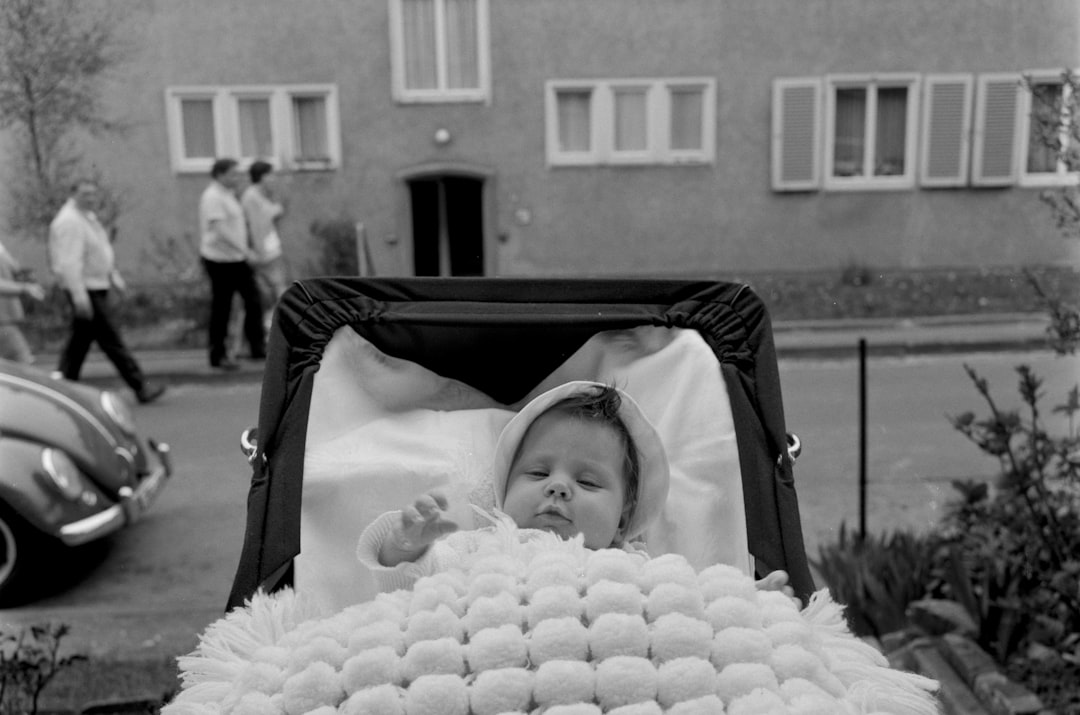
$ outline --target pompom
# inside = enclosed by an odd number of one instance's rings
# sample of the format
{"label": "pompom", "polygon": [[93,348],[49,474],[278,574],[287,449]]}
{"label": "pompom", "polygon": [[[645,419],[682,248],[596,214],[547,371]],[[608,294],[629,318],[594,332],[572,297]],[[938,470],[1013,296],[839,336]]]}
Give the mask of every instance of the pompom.
{"label": "pompom", "polygon": [[459,641],[463,638],[464,629],[462,621],[450,607],[444,604],[440,604],[433,610],[420,611],[413,615],[408,621],[404,635],[406,647],[423,640],[434,640],[442,638],[451,638]]}
{"label": "pompom", "polygon": [[817,656],[811,653],[801,646],[793,643],[784,643],[775,647],[772,651],[769,662],[777,676],[782,682],[792,678],[801,678],[815,683],[820,679],[820,675],[826,670],[824,664]]}
{"label": "pompom", "polygon": [[704,600],[700,590],[695,584],[691,587],[673,583],[664,583],[656,586],[650,591],[646,601],[646,613],[648,620],[652,622],[668,613],[680,613],[691,618],[698,619],[704,619]]}
{"label": "pompom", "polygon": [[449,608],[460,617],[463,612],[463,605],[459,601],[458,594],[455,588],[447,582],[433,580],[430,587],[417,589],[413,589],[408,611],[410,617],[421,611],[436,611],[441,604]]}
{"label": "pompom", "polygon": [[537,667],[534,685],[534,697],[539,707],[592,701],[595,695],[595,672],[590,664],[581,660],[550,660]]}
{"label": "pompom", "polygon": [[715,693],[716,670],[708,660],[699,658],[679,658],[662,664],[658,667],[657,700],[664,708],[668,708],[679,702],[701,698]]}
{"label": "pompom", "polygon": [[577,704],[559,705],[555,706],[545,711],[544,715],[602,715],[602,710],[594,704],[588,703],[575,703]]}
{"label": "pompom", "polygon": [[253,662],[272,664],[284,670],[287,666],[289,661],[290,651],[286,648],[279,646],[263,646],[256,649],[253,653],[251,658]]}
{"label": "pompom", "polygon": [[632,616],[624,614],[602,614],[588,628],[588,643],[593,659],[599,661],[615,656],[628,656],[647,657],[649,652],[649,629],[642,616]]}
{"label": "pompom", "polygon": [[714,694],[710,694],[702,697],[683,701],[675,704],[666,711],[666,715],[719,715],[724,713],[724,706],[722,701]]}
{"label": "pompom", "polygon": [[799,695],[792,698],[787,702],[789,715],[833,715],[844,710],[836,699],[828,695]]}
{"label": "pompom", "polygon": [[[493,628],[507,624],[511,624],[520,629],[524,622],[524,609],[512,593],[502,593],[492,596],[479,597],[471,604],[462,620],[465,632],[471,637],[478,632],[486,628]],[[505,576],[500,574],[487,574],[483,576],[499,578]]]}
{"label": "pompom", "polygon": [[284,669],[274,664],[261,662],[253,662],[245,665],[236,680],[235,685],[236,689],[242,692],[259,692],[268,695],[279,692],[286,678],[286,673]]}
{"label": "pompom", "polygon": [[589,587],[583,599],[585,607],[586,619],[591,623],[604,613],[621,613],[633,616],[641,616],[643,612],[643,596],[638,585],[630,583],[620,583],[608,580],[602,580]]}
{"label": "pompom", "polygon": [[607,580],[619,583],[631,583],[636,585],[638,580],[639,565],[628,552],[618,549],[603,549],[590,553],[585,569],[585,583],[590,586],[602,580]]}
{"label": "pompom", "polygon": [[302,715],[323,705],[336,705],[344,700],[345,694],[340,675],[330,664],[322,661],[315,661],[303,670],[286,679],[282,687],[283,705],[288,715]]}
{"label": "pompom", "polygon": [[596,698],[602,708],[606,710],[625,705],[656,699],[657,693],[657,672],[651,662],[645,658],[629,656],[615,656],[600,662],[596,669]]}
{"label": "pompom", "polygon": [[463,679],[455,675],[438,674],[421,676],[410,684],[405,695],[405,711],[410,715],[468,715],[469,703],[467,687]]}
{"label": "pompom", "polygon": [[350,653],[355,654],[373,648],[384,646],[391,647],[399,656],[405,653],[405,642],[404,633],[394,621],[381,621],[359,628],[351,634],[348,640],[348,649]]}
{"label": "pompom", "polygon": [[342,680],[344,688],[350,695],[360,690],[385,684],[400,685],[402,681],[402,671],[400,657],[388,646],[380,646],[360,653],[348,659],[342,666]]}
{"label": "pompom", "polygon": [[548,619],[569,617],[580,618],[584,610],[584,605],[577,590],[569,586],[548,586],[540,589],[535,592],[526,609],[526,619],[529,627],[534,628],[542,621]]}
{"label": "pompom", "polygon": [[663,715],[663,711],[655,701],[648,701],[617,707],[608,711],[608,715]]}
{"label": "pompom", "polygon": [[756,602],[758,591],[752,578],[727,565],[721,569],[714,566],[706,569],[701,573],[698,580],[704,599],[708,602],[724,597],[734,597]]}
{"label": "pompom", "polygon": [[548,587],[557,586],[568,586],[578,592],[581,580],[578,569],[570,563],[556,562],[546,564],[530,570],[525,585],[525,595],[531,599],[538,590]]}
{"label": "pompom", "polygon": [[697,574],[687,560],[681,554],[669,553],[661,555],[649,560],[641,567],[639,582],[643,592],[649,593],[657,586],[661,584],[676,584],[688,588],[697,588]]}
{"label": "pompom", "polygon": [[515,668],[525,666],[528,661],[528,646],[524,635],[517,625],[508,624],[494,628],[489,628],[479,631],[466,646],[466,655],[470,670],[475,673],[491,669]]}
{"label": "pompom", "polygon": [[779,695],[767,689],[758,688],[731,701],[728,706],[727,715],[788,715],[785,704]]}
{"label": "pompom", "polygon": [[813,629],[803,620],[797,621],[780,621],[766,627],[765,632],[776,646],[788,643],[798,645],[813,652],[818,644]]}
{"label": "pompom", "polygon": [[713,641],[713,630],[707,622],[690,617],[680,613],[670,613],[661,617],[650,626],[651,658],[660,663],[678,658],[691,657],[709,660]]}
{"label": "pompom", "polygon": [[543,621],[533,628],[528,639],[528,649],[530,661],[536,666],[551,660],[585,660],[589,652],[589,632],[577,618],[558,618]]}
{"label": "pompom", "polygon": [[767,626],[784,621],[802,621],[798,607],[793,600],[780,591],[758,591],[758,603],[762,613],[763,626]]}
{"label": "pompom", "polygon": [[737,698],[757,690],[765,690],[775,693],[779,692],[779,684],[773,670],[767,665],[760,663],[734,663],[724,667],[716,678],[716,694],[729,704]]}
{"label": "pompom", "polygon": [[469,686],[469,698],[472,715],[499,715],[503,713],[528,710],[533,696],[533,672],[523,668],[507,668],[482,671]]}
{"label": "pompom", "polygon": [[466,597],[466,602],[470,607],[478,598],[502,595],[509,595],[518,600],[520,587],[518,581],[512,575],[500,573],[486,573],[477,575],[469,582]]}
{"label": "pompom", "polygon": [[425,675],[445,674],[459,676],[464,674],[466,670],[463,647],[457,640],[447,638],[418,642],[410,647],[401,660],[401,672],[406,682],[411,682]]}
{"label": "pompom", "polygon": [[231,715],[266,715],[281,712],[278,708],[275,707],[269,695],[261,692],[248,692],[238,701],[231,711]]}
{"label": "pompom", "polygon": [[767,634],[760,630],[738,627],[730,627],[719,632],[714,636],[710,654],[710,659],[717,671],[722,671],[726,666],[736,663],[769,663],[773,648],[772,643]]}
{"label": "pompom", "polygon": [[502,573],[518,579],[524,573],[524,564],[518,559],[507,559],[503,553],[493,553],[482,557],[475,561],[469,571],[470,578],[474,578],[478,575],[489,573]]}
{"label": "pompom", "polygon": [[339,708],[341,715],[405,715],[403,691],[394,685],[381,685],[353,693]]}
{"label": "pompom", "polygon": [[761,611],[755,602],[734,596],[723,596],[709,603],[705,610],[705,618],[717,632],[729,627],[741,627],[757,629],[763,628]]}
{"label": "pompom", "polygon": [[349,652],[347,648],[339,643],[336,639],[325,636],[316,636],[296,646],[292,651],[285,671],[290,675],[303,671],[310,665],[317,662],[329,664],[334,670],[338,669],[348,656]]}

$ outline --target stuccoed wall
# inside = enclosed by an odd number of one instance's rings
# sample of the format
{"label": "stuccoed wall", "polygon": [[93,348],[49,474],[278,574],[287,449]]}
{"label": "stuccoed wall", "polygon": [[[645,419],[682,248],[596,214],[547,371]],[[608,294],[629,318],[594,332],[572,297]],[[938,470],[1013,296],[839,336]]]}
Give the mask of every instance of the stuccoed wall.
{"label": "stuccoed wall", "polygon": [[[281,178],[291,208],[282,228],[289,260],[302,274],[319,249],[308,228],[316,220],[340,219],[364,222],[378,273],[403,275],[411,271],[409,204],[403,174],[422,166],[469,167],[486,173],[489,272],[507,275],[694,274],[756,270],[834,268],[854,260],[881,268],[1064,262],[1073,248],[1057,232],[1032,188],[777,193],[769,188],[772,78],[844,72],[995,72],[1064,67],[1080,58],[1080,7],[1072,0],[951,0],[759,0],[490,0],[492,91],[490,104],[395,104],[391,96],[388,12],[386,0],[230,0],[112,0],[128,7],[133,61],[118,70],[108,89],[107,104],[132,127],[126,134],[97,142],[89,154],[125,191],[127,209],[120,226],[120,262],[135,273],[147,270],[143,250],[169,236],[197,245],[197,200],[209,177],[171,171],[163,94],[168,86],[315,83],[336,83],[339,92],[343,161],[336,171],[285,173]],[[550,168],[545,164],[543,83],[548,79],[691,76],[714,76],[717,82],[716,161],[706,167]],[[432,138],[438,127],[450,131],[451,143],[440,146]],[[515,218],[521,208],[531,215],[527,224]]]}

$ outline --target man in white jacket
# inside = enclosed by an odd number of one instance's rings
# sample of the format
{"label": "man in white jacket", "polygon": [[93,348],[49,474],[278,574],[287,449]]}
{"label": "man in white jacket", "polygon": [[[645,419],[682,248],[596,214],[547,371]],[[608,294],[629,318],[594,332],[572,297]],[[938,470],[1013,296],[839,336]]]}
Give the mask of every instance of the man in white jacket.
{"label": "man in white jacket", "polygon": [[115,266],[113,249],[107,232],[98,220],[93,210],[98,200],[98,187],[92,180],[80,180],[73,188],[73,193],[51,223],[49,234],[49,254],[52,268],[67,296],[72,310],[71,334],[61,354],[58,369],[67,380],[78,380],[84,360],[92,343],[96,341],[141,403],[149,403],[160,397],[165,390],[165,386],[147,382],[139,366],[126,346],[112,319],[109,298],[110,289],[125,290],[126,286]]}

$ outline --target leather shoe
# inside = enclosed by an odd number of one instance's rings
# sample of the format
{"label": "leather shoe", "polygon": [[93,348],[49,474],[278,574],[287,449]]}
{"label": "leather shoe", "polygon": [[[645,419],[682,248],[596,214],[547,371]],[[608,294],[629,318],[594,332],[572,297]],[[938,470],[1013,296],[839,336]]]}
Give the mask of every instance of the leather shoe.
{"label": "leather shoe", "polygon": [[235,371],[240,369],[240,364],[234,360],[228,358],[217,361],[213,361],[209,364],[214,368],[226,371]]}
{"label": "leather shoe", "polygon": [[139,403],[146,404],[153,402],[162,396],[166,390],[166,386],[162,384],[146,384],[136,394]]}

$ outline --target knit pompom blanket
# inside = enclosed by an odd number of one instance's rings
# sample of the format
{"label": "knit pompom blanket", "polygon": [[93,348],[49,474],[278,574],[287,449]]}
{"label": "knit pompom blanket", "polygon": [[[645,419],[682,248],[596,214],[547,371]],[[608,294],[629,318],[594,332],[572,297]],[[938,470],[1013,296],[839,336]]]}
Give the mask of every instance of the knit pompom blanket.
{"label": "knit pompom blanket", "polygon": [[206,628],[194,653],[179,660],[183,688],[163,714],[275,714],[482,715],[543,713],[547,715],[731,715],[896,713],[937,714],[933,680],[889,668],[881,653],[848,631],[840,606],[822,589],[801,609],[781,592],[757,590],[753,581],[731,566],[716,565],[697,572],[680,556],[667,554],[647,561],[623,550],[587,551],[580,540],[564,541],[553,535],[522,531],[500,524],[462,567],[420,579],[412,590],[388,594],[328,615],[291,590],[259,595]]}

